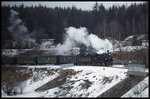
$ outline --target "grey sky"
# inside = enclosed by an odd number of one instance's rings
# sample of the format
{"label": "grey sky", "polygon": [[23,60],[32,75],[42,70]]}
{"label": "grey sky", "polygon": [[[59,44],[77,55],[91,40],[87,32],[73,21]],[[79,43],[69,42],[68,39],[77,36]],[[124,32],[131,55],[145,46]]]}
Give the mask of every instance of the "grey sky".
{"label": "grey sky", "polygon": [[[63,2],[58,1],[60,2],[56,1],[58,2],[46,1],[45,2],[41,1],[42,2],[38,1],[33,2],[27,1],[29,2],[25,1],[24,2],[22,1],[13,1],[15,2],[7,1],[8,2],[4,1],[2,2],[2,6],[6,5],[10,5],[11,6],[16,4],[17,5],[21,5],[22,3],[26,6],[37,5],[39,5],[40,2],[40,4],[45,6],[46,5],[47,7],[51,7],[53,8],[57,6],[58,7],[70,7],[75,6],[80,9],[81,8],[83,10],[92,10],[92,8],[95,3],[94,1],[87,1],[83,2],[82,0],[82,2],[76,1],[77,2],[73,1],[61,1]],[[138,3],[142,3],[145,1],[132,1],[134,2],[128,1],[124,2],[120,1],[119,2],[111,1],[102,2],[98,1],[99,4],[102,4],[106,7],[104,8],[108,8],[112,6],[113,5],[120,6],[124,4],[126,6],[128,6],[132,4],[133,3],[140,4]]]}

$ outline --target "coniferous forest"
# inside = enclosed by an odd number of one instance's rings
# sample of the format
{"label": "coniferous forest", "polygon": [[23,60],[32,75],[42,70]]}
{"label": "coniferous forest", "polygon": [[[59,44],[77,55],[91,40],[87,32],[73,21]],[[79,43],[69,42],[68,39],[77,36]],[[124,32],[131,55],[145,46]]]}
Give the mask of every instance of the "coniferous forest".
{"label": "coniferous forest", "polygon": [[67,28],[71,26],[77,28],[81,27],[85,27],[87,28],[89,33],[92,33],[103,39],[108,38],[110,38],[118,40],[123,40],[127,37],[131,35],[137,35],[148,34],[148,5],[148,1],[147,3],[139,4],[132,4],[128,7],[125,6],[125,5],[117,7],[118,6],[113,6],[108,9],[107,9],[101,4],[95,3],[93,6],[93,10],[87,11],[82,10],[77,8],[73,6],[74,7],[58,8],[60,7],[50,8],[46,7],[39,4],[38,6],[25,7],[23,4],[19,7],[15,6],[9,7],[11,6],[5,6],[1,7],[1,48],[5,48],[6,43],[7,43],[12,40],[13,40],[12,34],[7,30],[10,25],[9,19],[10,15],[10,10],[12,9],[18,12],[19,12],[19,17],[27,28],[28,29],[28,33],[33,33],[34,31],[35,35],[31,37],[35,39],[36,39],[37,43],[40,39],[55,39],[55,43],[62,43],[62,42],[64,38],[65,28]]}

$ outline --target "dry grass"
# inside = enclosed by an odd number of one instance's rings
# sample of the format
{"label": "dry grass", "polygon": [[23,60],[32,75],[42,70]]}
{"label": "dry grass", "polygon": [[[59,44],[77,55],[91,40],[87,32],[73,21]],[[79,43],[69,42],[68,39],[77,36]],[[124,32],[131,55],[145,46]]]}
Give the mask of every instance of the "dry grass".
{"label": "dry grass", "polygon": [[76,75],[77,72],[75,70],[71,69],[64,69],[66,70],[62,70],[68,75]]}
{"label": "dry grass", "polygon": [[107,83],[110,83],[113,79],[115,77],[108,77],[104,76],[102,80],[103,85]]}
{"label": "dry grass", "polygon": [[11,80],[15,82],[20,82],[25,80],[32,76],[31,69],[27,69],[27,67],[19,67],[15,66],[12,66],[8,67],[2,67],[2,72],[1,70],[2,78],[2,83],[3,81],[7,81]]}

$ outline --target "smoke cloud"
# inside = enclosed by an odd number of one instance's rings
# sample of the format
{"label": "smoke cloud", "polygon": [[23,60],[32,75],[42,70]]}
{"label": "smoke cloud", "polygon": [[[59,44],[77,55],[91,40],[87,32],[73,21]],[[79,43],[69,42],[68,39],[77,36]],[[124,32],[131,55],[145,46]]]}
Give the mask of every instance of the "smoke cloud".
{"label": "smoke cloud", "polygon": [[[73,27],[70,27],[65,29],[66,31],[66,35],[65,33],[63,44],[58,44],[55,48],[56,51],[57,49],[57,54],[60,55],[70,55],[73,48],[77,48],[78,46],[76,45],[81,44],[85,45],[87,47],[91,47],[98,53],[102,53],[106,51],[106,50],[110,50],[112,48],[112,44],[111,43],[108,39],[101,39],[97,36],[93,34],[89,34],[87,29],[84,27],[77,28]],[[27,42],[36,45],[36,40],[30,37],[32,33],[29,33],[27,27],[26,28],[22,20],[18,17],[19,13],[13,10],[10,10],[10,17],[9,21],[11,25],[11,26],[8,27],[8,29],[12,35],[14,39],[23,43]],[[48,44],[44,44],[40,46],[43,50],[43,46],[45,46]]]}
{"label": "smoke cloud", "polygon": [[18,16],[19,14],[19,13],[11,9],[10,12],[10,16],[9,21],[11,25],[11,26],[8,27],[9,32],[10,32],[15,40],[20,42],[25,43],[25,42],[28,43],[26,42],[34,44],[36,43],[35,39],[34,39],[30,37],[31,33],[29,34],[28,30],[24,25],[24,24],[21,19],[20,20]]}
{"label": "smoke cloud", "polygon": [[84,27],[77,28],[73,27],[68,27],[70,28],[66,28],[65,40],[64,40],[63,44],[58,44],[56,48],[57,51],[58,49],[58,53],[57,54],[63,55],[67,55],[71,54],[70,50],[75,47],[77,47],[76,43],[77,45],[77,43],[82,44],[83,44],[87,47],[92,47],[98,54],[103,53],[107,50],[110,50],[112,48],[112,44],[108,39],[104,39],[104,40],[99,38],[99,37],[93,34],[89,34],[86,28]]}

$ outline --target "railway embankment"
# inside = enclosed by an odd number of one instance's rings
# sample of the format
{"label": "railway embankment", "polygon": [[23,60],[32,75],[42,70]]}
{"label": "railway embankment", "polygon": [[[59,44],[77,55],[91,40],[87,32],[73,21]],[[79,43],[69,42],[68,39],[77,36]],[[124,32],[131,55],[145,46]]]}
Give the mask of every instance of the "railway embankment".
{"label": "railway embankment", "polygon": [[100,95],[99,94],[98,98],[105,97],[120,97],[127,92],[137,84],[145,78],[146,77],[140,76],[128,75],[130,76],[128,76],[120,82],[111,88]]}

